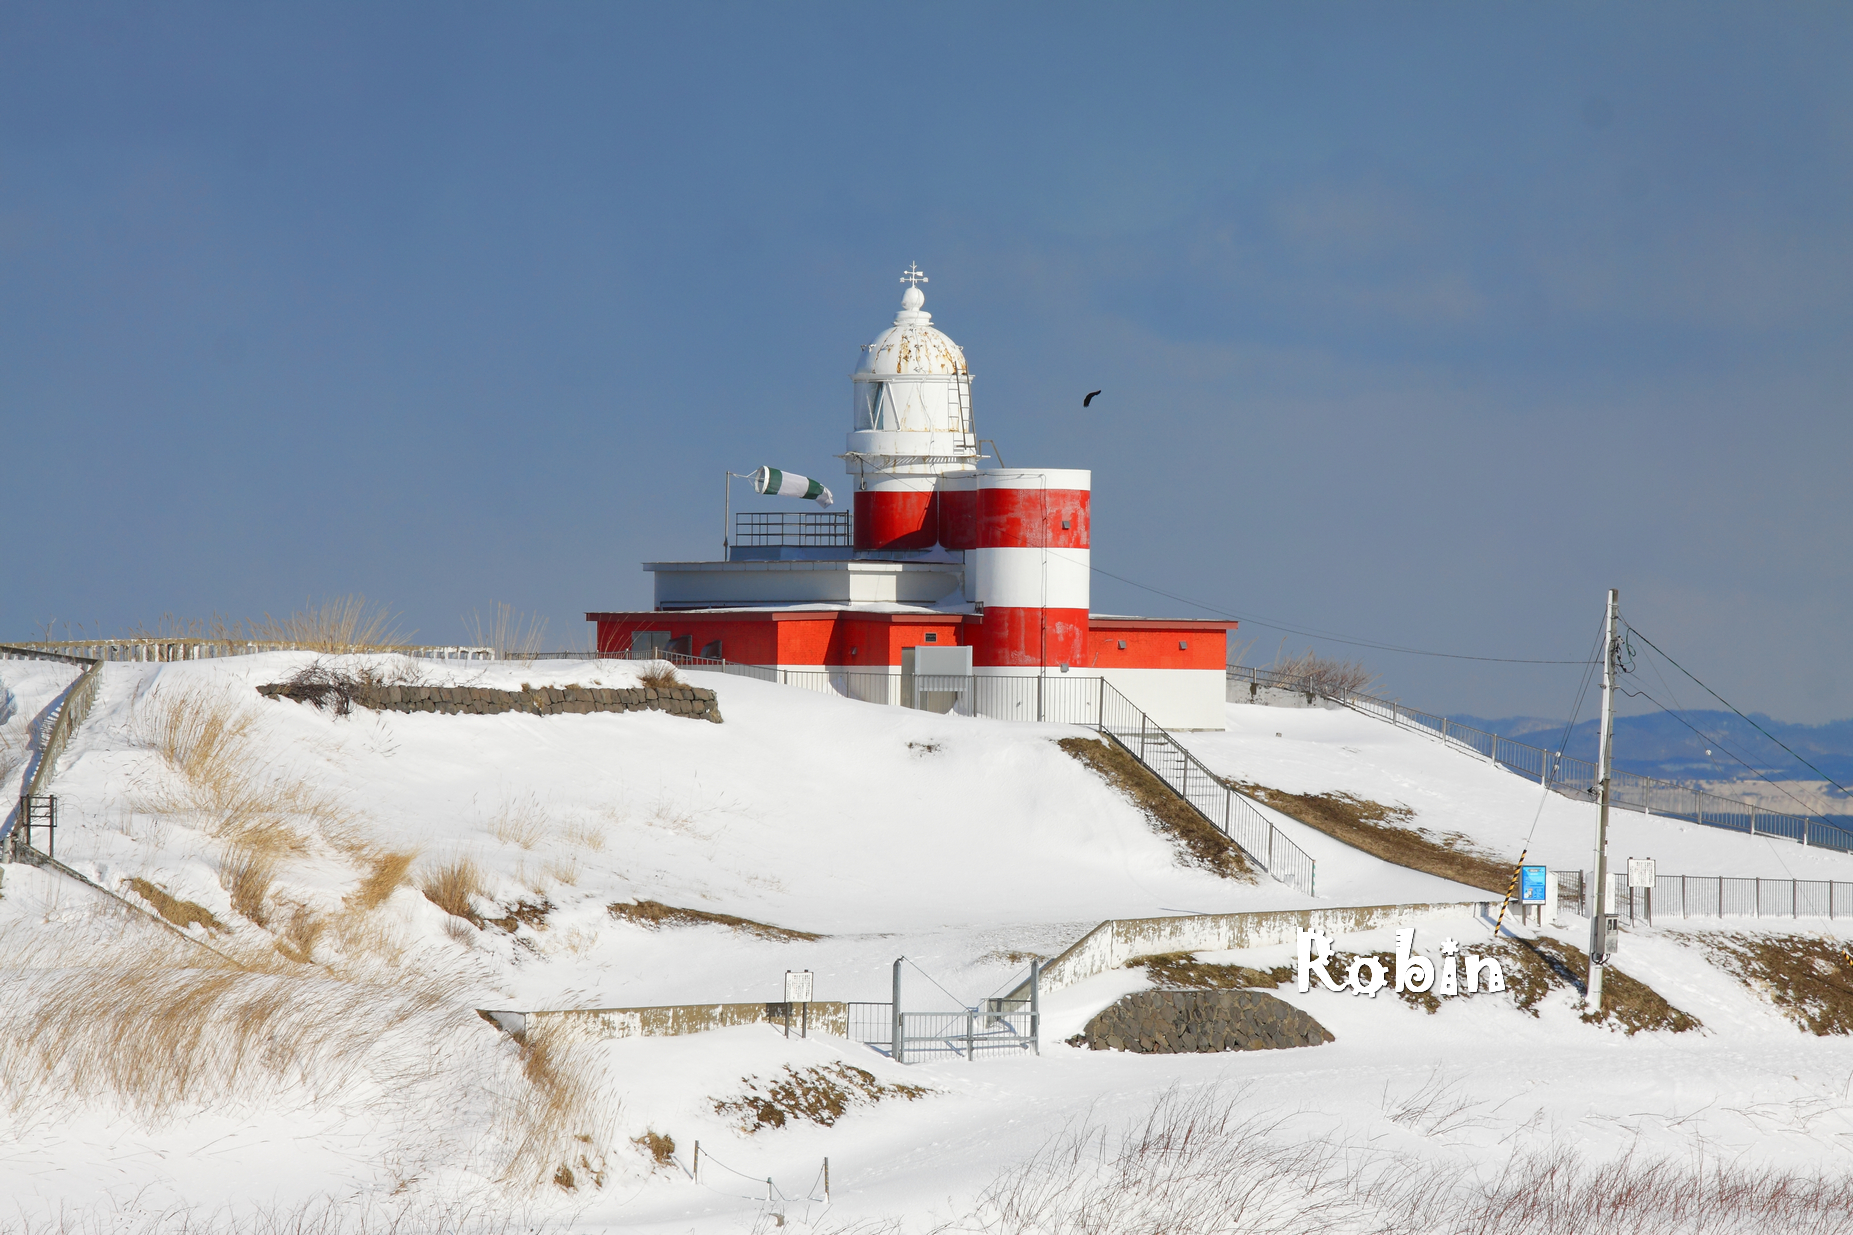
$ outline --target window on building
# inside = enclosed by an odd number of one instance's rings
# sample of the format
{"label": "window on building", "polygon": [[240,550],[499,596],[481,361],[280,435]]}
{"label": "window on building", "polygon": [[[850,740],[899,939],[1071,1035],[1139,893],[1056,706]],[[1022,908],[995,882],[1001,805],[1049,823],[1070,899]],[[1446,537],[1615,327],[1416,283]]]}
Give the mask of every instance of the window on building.
{"label": "window on building", "polygon": [[937,642],[937,632],[929,632],[925,634],[925,642],[932,643]]}

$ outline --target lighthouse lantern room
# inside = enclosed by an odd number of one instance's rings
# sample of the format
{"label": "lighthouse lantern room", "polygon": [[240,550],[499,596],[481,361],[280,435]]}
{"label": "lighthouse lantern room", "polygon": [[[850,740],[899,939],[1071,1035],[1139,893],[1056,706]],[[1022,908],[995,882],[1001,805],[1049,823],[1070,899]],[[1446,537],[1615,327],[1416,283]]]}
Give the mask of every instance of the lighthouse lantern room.
{"label": "lighthouse lantern room", "polygon": [[[1090,613],[1091,472],[1077,469],[987,467],[975,434],[971,373],[963,352],[924,312],[926,275],[912,267],[894,323],[864,348],[852,379],[851,425],[842,457],[854,495],[849,514],[738,515],[724,561],[644,563],[655,579],[655,608],[648,612],[591,612],[601,654],[662,648],[739,663],[848,675],[889,674],[904,702],[915,664],[969,664],[973,678],[1103,678],[1162,725],[1172,728],[1222,728],[1227,623],[1100,615]],[[833,501],[829,490],[805,478],[763,467],[754,482],[759,492]],[[969,648],[969,653],[917,657],[918,648]],[[950,706],[949,697],[922,694],[937,707]],[[1010,694],[991,691],[978,697],[1002,700]]]}

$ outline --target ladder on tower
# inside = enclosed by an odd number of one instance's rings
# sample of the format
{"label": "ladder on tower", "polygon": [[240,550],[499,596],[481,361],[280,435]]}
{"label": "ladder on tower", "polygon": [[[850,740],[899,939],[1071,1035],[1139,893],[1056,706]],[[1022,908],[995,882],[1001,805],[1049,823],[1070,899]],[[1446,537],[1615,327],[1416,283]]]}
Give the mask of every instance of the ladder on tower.
{"label": "ladder on tower", "polygon": [[959,444],[961,448],[976,455],[977,447],[974,434],[969,373],[955,373],[954,380],[957,403],[957,431],[959,435]]}

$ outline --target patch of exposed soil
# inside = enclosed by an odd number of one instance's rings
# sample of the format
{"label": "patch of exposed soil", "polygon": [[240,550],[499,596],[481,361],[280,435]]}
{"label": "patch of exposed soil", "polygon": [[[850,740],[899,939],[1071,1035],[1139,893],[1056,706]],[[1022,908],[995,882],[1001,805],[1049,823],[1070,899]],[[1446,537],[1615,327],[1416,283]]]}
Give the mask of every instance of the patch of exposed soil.
{"label": "patch of exposed soil", "polygon": [[639,1148],[650,1157],[656,1167],[665,1167],[671,1164],[676,1147],[673,1137],[647,1129],[642,1135],[631,1139],[631,1143]]}
{"label": "patch of exposed soil", "polygon": [[737,1097],[713,1100],[715,1113],[738,1118],[740,1129],[750,1134],[766,1127],[784,1127],[789,1120],[802,1120],[830,1127],[852,1107],[872,1105],[884,1099],[904,1098],[912,1102],[930,1092],[923,1086],[883,1083],[867,1071],[842,1062],[801,1069],[785,1066],[785,1076],[769,1080],[757,1077],[741,1078],[746,1091]]}
{"label": "patch of exposed soil", "polygon": [[1098,738],[1063,738],[1058,743],[1065,752],[1084,763],[1125,796],[1186,855],[1189,863],[1227,878],[1250,883],[1256,882],[1256,874],[1238,845],[1184,801],[1172,789],[1123,748]]}
{"label": "patch of exposed soil", "polygon": [[1507,892],[1515,864],[1474,849],[1467,838],[1457,833],[1439,834],[1407,826],[1414,812],[1406,806],[1389,806],[1345,793],[1293,794],[1256,784],[1231,780],[1230,786],[1333,838],[1386,861],[1499,894]]}
{"label": "patch of exposed soil", "polygon": [[1169,989],[1193,989],[1202,990],[1254,988],[1271,990],[1295,977],[1295,966],[1287,965],[1264,971],[1233,964],[1220,964],[1198,961],[1192,952],[1175,952],[1138,957],[1126,962],[1125,968],[1143,968],[1154,985]]}
{"label": "patch of exposed soil", "polygon": [[197,923],[215,932],[229,933],[228,928],[204,907],[193,902],[174,897],[145,879],[137,877],[126,880],[126,886],[150,905],[165,920],[184,931]]}
{"label": "patch of exposed soil", "polygon": [[812,941],[820,939],[822,935],[753,921],[735,916],[693,909],[668,906],[656,901],[639,901],[633,903],[617,902],[608,906],[608,911],[613,917],[653,928],[669,926],[719,925],[775,941]]}
{"label": "patch of exposed soil", "polygon": [[1680,932],[1675,937],[1705,950],[1717,964],[1769,1001],[1800,1028],[1818,1036],[1853,1034],[1853,957],[1839,940],[1798,935],[1718,934],[1693,935]]}
{"label": "patch of exposed soil", "polygon": [[483,918],[479,925],[494,926],[510,934],[515,933],[520,926],[525,925],[537,931],[546,930],[546,918],[556,907],[543,897],[539,902],[520,901],[511,907],[506,907],[505,916],[498,918]]}

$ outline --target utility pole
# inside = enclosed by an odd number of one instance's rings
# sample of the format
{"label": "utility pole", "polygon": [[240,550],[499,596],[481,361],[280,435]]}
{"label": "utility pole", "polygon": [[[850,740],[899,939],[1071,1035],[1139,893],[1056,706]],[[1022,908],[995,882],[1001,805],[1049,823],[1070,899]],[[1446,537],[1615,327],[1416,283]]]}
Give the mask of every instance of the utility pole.
{"label": "utility pole", "polygon": [[1599,765],[1599,806],[1594,859],[1595,888],[1588,961],[1586,1005],[1591,1013],[1600,1012],[1603,969],[1612,947],[1609,931],[1607,837],[1611,790],[1614,713],[1614,677],[1617,655],[1618,589],[1610,589],[1608,593],[1603,653],[1604,660]]}

